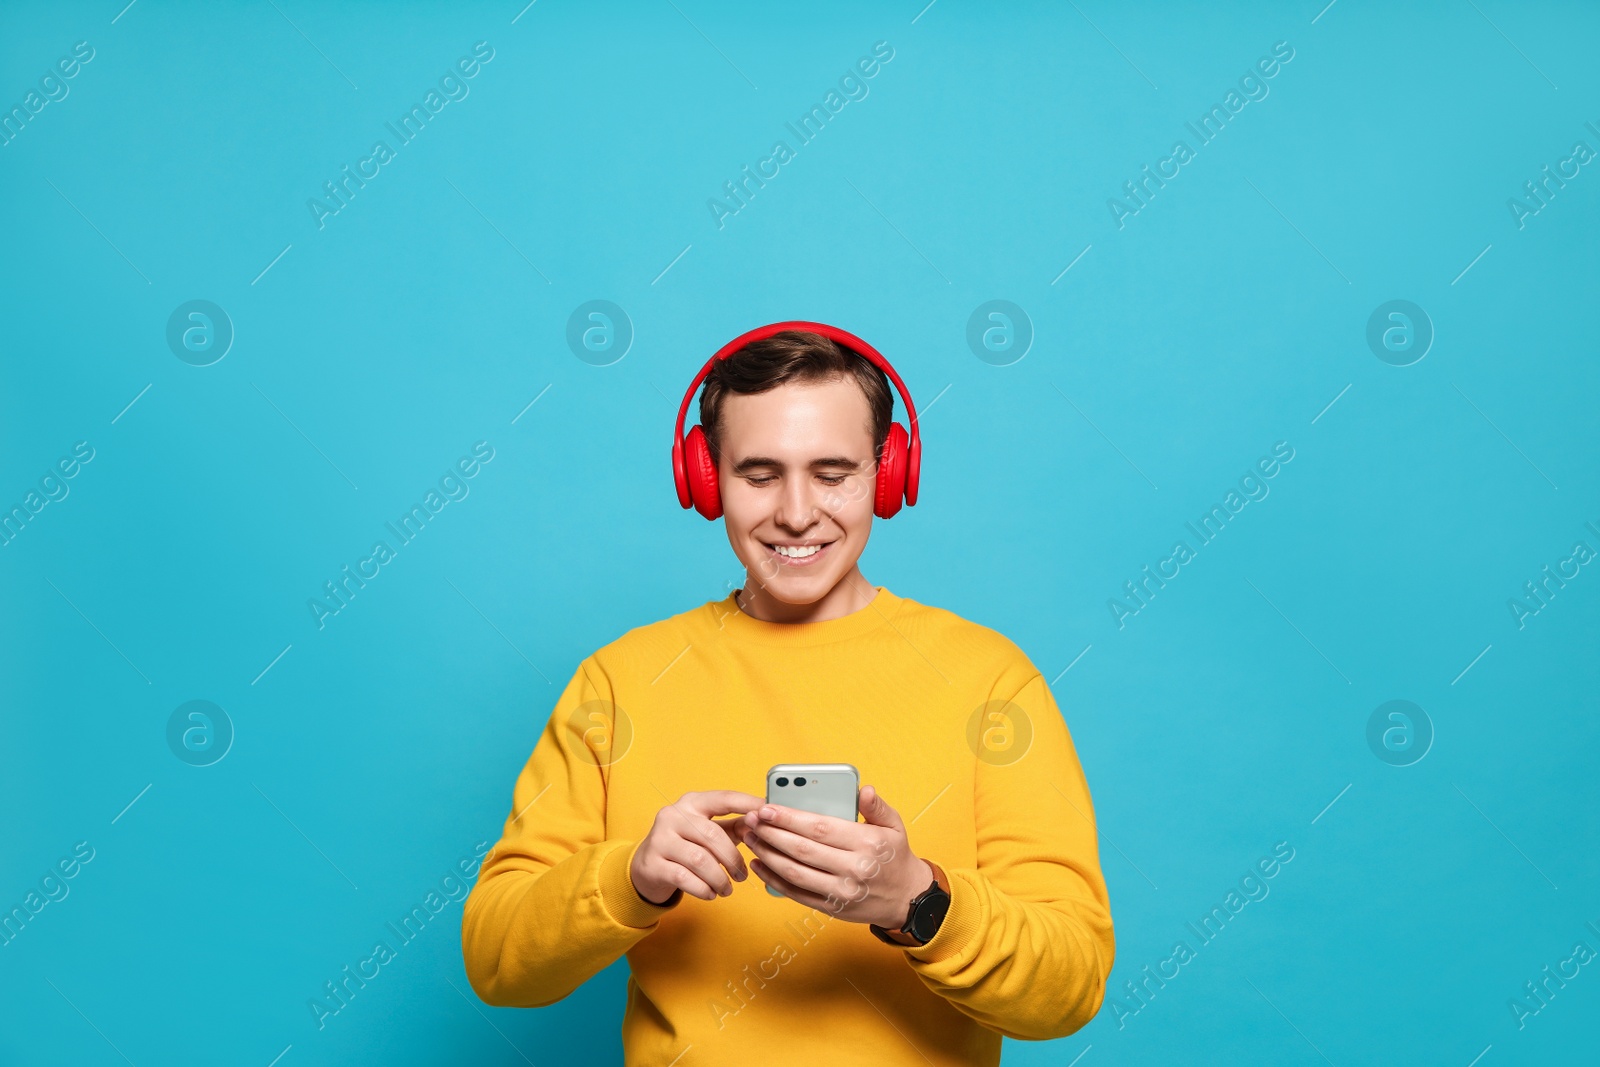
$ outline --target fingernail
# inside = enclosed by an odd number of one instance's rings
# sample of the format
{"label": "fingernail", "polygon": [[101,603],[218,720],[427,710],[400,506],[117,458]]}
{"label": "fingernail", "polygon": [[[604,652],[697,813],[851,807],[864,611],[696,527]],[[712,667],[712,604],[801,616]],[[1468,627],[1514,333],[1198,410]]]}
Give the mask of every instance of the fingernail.
{"label": "fingernail", "polygon": [[761,818],[768,820],[775,818],[776,812],[774,808],[768,806],[760,809],[759,814]]}

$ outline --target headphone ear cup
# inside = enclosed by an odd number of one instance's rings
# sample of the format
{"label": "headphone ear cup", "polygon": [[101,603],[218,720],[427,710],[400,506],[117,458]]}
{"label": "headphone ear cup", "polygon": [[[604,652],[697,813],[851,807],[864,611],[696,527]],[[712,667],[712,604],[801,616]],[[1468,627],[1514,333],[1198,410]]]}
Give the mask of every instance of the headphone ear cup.
{"label": "headphone ear cup", "polygon": [[905,429],[897,422],[893,422],[886,437],[878,467],[875,490],[874,515],[887,519],[896,514],[902,505],[906,486],[907,462],[909,439]]}
{"label": "headphone ear cup", "polygon": [[685,441],[686,474],[690,498],[696,510],[708,520],[715,520],[721,516],[722,509],[716,464],[711,455],[708,443],[700,426],[696,425],[690,431]]}

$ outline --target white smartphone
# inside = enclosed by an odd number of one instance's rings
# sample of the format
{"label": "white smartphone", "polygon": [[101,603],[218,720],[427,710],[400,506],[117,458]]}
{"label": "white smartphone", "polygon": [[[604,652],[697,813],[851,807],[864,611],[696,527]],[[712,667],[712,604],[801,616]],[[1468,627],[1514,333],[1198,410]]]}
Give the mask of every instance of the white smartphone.
{"label": "white smartphone", "polygon": [[[786,763],[773,766],[767,773],[766,800],[771,803],[852,821],[858,821],[859,772],[855,766],[847,763]],[[766,892],[779,898],[783,895],[769,885]]]}

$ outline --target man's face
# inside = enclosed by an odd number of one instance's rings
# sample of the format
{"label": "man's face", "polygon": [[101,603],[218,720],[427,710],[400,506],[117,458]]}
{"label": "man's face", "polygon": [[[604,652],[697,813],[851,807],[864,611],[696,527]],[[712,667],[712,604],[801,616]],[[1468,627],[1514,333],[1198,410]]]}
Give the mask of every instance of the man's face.
{"label": "man's face", "polygon": [[734,551],[753,579],[774,599],[793,605],[814,604],[852,573],[870,535],[876,472],[869,403],[853,378],[826,382],[789,383],[758,394],[728,394],[721,408],[719,479],[726,531]]}

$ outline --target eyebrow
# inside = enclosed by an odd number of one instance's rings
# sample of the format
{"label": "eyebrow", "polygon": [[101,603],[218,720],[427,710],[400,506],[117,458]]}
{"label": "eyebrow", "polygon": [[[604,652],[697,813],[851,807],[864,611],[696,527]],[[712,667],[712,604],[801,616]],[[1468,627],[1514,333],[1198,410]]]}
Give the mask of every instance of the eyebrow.
{"label": "eyebrow", "polygon": [[[760,456],[751,456],[741,460],[733,466],[733,472],[741,475],[756,468],[783,468],[784,464],[775,458]],[[861,468],[860,462],[845,457],[835,456],[816,459],[809,464],[811,469],[834,468],[855,471]]]}

